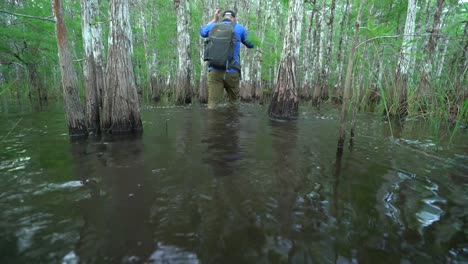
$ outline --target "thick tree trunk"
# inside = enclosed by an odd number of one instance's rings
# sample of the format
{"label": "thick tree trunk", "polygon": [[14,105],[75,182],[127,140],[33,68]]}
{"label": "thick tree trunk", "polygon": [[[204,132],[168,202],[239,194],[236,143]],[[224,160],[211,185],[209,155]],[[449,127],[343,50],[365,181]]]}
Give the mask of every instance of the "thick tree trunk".
{"label": "thick tree trunk", "polygon": [[65,106],[65,110],[67,115],[67,122],[70,136],[80,136],[88,134],[85,121],[84,112],[79,100],[77,76],[72,63],[72,58],[70,53],[66,27],[63,14],[62,0],[53,0],[52,4],[56,22],[56,34],[59,58],[62,80],[63,94]]}
{"label": "thick tree trunk", "polygon": [[190,36],[189,31],[190,11],[189,4],[188,0],[174,0],[174,4],[176,12],[177,18],[177,40],[178,62],[178,68],[176,92],[176,104],[182,105],[185,104],[190,104],[192,100],[192,93],[191,81],[192,69],[191,71],[192,64],[190,56]]}
{"label": "thick tree trunk", "polygon": [[269,117],[284,119],[296,118],[298,114],[297,80],[296,75],[299,66],[297,65],[299,56],[302,25],[303,5],[303,0],[289,0],[288,19],[286,27],[280,66],[279,67],[275,89],[272,100],[269,107]]}
{"label": "thick tree trunk", "polygon": [[[432,27],[430,30],[430,36],[427,44],[424,50],[426,57],[423,62],[422,65],[421,77],[419,89],[420,94],[423,100],[428,99],[431,89],[431,76],[433,68],[433,62],[434,54],[436,50],[437,42],[439,38],[440,23],[443,7],[445,0],[437,0],[437,6],[435,11],[434,16]],[[425,102],[422,105],[422,111],[425,111]]]}
{"label": "thick tree trunk", "polygon": [[96,41],[92,41],[97,38],[100,39],[100,35],[94,37],[92,28],[98,17],[99,5],[97,0],[81,0],[81,11],[82,33],[84,52],[84,65],[83,69],[84,73],[85,97],[86,103],[86,121],[89,133],[94,133],[92,134],[100,133],[100,102],[101,98],[100,93],[104,85],[102,73],[103,73],[102,64],[95,61],[98,57],[94,56],[94,50],[99,50],[100,53],[99,47],[95,47]]}
{"label": "thick tree trunk", "polygon": [[395,73],[395,87],[391,93],[390,92],[391,98],[391,109],[389,110],[391,115],[396,115],[399,119],[406,117],[408,113],[407,91],[408,77],[409,68],[411,61],[411,54],[412,44],[414,37],[415,23],[416,19],[417,5],[417,0],[408,0],[408,7],[403,39],[400,55]]}
{"label": "thick tree trunk", "polygon": [[132,54],[133,50],[132,43],[132,33],[130,25],[129,12],[129,5],[127,0],[111,0],[109,8],[109,14],[111,19],[110,24],[108,44],[108,54],[106,76],[106,87],[104,91],[103,106],[103,116],[102,127],[105,132],[110,133],[125,133],[142,131],[142,125],[139,106],[139,102],[132,61]]}
{"label": "thick tree trunk", "polygon": [[344,145],[346,129],[347,121],[348,107],[351,96],[351,92],[352,72],[354,61],[354,56],[358,39],[359,27],[360,27],[362,11],[364,5],[366,1],[364,0],[360,4],[359,9],[354,28],[354,35],[349,57],[345,82],[344,89],[344,94],[342,107],[341,114],[341,120],[339,132],[338,151],[342,151]]}

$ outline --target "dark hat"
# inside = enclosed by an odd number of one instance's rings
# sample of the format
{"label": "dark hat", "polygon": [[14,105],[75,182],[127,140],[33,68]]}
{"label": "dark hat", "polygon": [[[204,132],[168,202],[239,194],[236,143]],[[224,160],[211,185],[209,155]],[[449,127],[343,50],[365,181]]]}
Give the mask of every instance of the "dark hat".
{"label": "dark hat", "polygon": [[226,15],[229,15],[233,17],[236,17],[236,15],[234,11],[230,10],[226,10],[225,12],[224,10],[223,17]]}

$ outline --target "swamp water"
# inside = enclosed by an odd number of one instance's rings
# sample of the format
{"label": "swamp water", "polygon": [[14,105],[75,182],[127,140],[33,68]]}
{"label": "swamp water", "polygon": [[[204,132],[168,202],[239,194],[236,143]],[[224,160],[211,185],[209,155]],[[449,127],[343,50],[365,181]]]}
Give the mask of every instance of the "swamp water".
{"label": "swamp water", "polygon": [[364,114],[359,116],[353,150],[346,148],[341,159],[336,158],[339,118],[338,110],[320,111],[301,105],[299,120],[292,122],[272,121],[266,115],[267,106],[242,104],[236,109],[225,107],[210,109],[194,106],[184,108],[142,106],[143,135],[139,137],[92,139],[73,142],[68,137],[64,112],[62,106],[52,106],[41,112],[4,108],[0,115],[0,263],[468,263],[468,130],[461,129],[450,144],[443,131],[436,140],[427,124],[409,120],[402,129],[391,128],[379,115]]}

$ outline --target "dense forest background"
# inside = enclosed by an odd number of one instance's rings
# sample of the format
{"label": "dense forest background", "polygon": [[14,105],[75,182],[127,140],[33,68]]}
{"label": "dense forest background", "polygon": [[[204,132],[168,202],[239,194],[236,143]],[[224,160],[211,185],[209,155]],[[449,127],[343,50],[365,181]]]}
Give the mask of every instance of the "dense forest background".
{"label": "dense forest background", "polygon": [[[300,41],[300,55],[297,70],[296,90],[301,102],[307,102],[319,107],[325,103],[342,104],[343,90],[351,47],[355,48],[352,76],[352,107],[362,109],[368,109],[394,115],[430,118],[438,122],[455,125],[467,122],[468,100],[467,69],[468,29],[467,2],[456,0],[392,0],[366,1],[362,6],[360,24],[355,24],[361,1],[345,0],[305,0],[303,11],[298,17],[302,19]],[[237,21],[246,27],[256,48],[251,50],[241,49],[241,62],[243,67],[241,87],[241,101],[267,103],[273,91],[280,62],[283,40],[287,36],[288,0],[173,0],[128,0],[131,31],[130,48],[135,81],[140,101],[150,100],[177,103],[177,87],[187,86],[184,96],[190,96],[193,100],[182,100],[178,103],[193,102],[196,98],[202,103],[206,102],[206,66],[202,59],[203,40],[199,35],[199,28],[211,20],[216,8],[237,10]],[[73,0],[5,0],[0,3],[0,94],[4,100],[28,98],[38,105],[51,100],[62,100],[62,81],[58,55],[54,13],[52,7],[55,1],[63,4],[65,23],[80,95],[85,99],[86,73],[86,49],[102,50],[102,68],[106,67],[109,43],[110,5],[112,1],[104,0],[81,1]],[[352,41],[356,25],[360,25],[356,42]],[[86,35],[92,33],[95,42],[86,40]],[[86,18],[88,22],[84,23],[86,11],[92,16]]]}

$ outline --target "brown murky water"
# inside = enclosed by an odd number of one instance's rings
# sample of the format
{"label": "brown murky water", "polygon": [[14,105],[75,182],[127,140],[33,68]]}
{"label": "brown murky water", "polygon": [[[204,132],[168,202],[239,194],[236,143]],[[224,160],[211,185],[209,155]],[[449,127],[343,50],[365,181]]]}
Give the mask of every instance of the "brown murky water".
{"label": "brown murky water", "polygon": [[40,112],[11,108],[2,110],[0,129],[0,263],[466,263],[468,259],[468,131],[461,129],[452,144],[448,144],[449,132],[440,131],[437,139],[431,132],[431,125],[409,120],[403,129],[390,128],[379,115],[360,115],[353,150],[346,149],[341,160],[335,156],[339,125],[338,110],[320,111],[301,105],[299,120],[292,122],[273,121],[267,118],[266,107],[242,104],[237,107],[223,107],[211,109],[195,106],[185,108],[144,106],[142,110],[144,129],[143,136],[130,138],[92,138],[77,142],[70,142],[62,108],[52,106]]}

